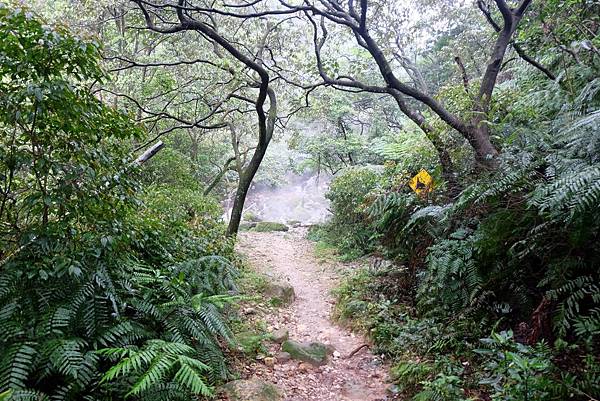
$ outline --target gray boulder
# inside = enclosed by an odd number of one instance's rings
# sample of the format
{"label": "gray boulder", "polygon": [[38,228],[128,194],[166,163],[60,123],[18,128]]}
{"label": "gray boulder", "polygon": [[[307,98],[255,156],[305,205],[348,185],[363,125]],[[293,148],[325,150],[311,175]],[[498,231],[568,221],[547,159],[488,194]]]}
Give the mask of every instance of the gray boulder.
{"label": "gray boulder", "polygon": [[288,330],[284,329],[280,329],[272,332],[270,335],[271,340],[276,343],[280,344],[289,339],[289,334]]}
{"label": "gray boulder", "polygon": [[265,291],[265,295],[271,298],[271,303],[275,306],[284,305],[288,305],[292,303],[295,299],[295,293],[294,288],[290,285],[286,283],[278,282],[274,282],[269,284]]}
{"label": "gray boulder", "polygon": [[288,340],[282,343],[282,351],[289,353],[292,359],[294,359],[309,363],[314,366],[320,366],[326,364],[328,359],[328,355],[332,353],[331,348],[324,344],[316,342],[308,343],[302,343],[291,340]]}
{"label": "gray boulder", "polygon": [[247,379],[245,380],[238,380],[232,381],[222,386],[221,389],[228,397],[232,401],[283,401],[283,396],[280,390],[275,385],[256,379]]}

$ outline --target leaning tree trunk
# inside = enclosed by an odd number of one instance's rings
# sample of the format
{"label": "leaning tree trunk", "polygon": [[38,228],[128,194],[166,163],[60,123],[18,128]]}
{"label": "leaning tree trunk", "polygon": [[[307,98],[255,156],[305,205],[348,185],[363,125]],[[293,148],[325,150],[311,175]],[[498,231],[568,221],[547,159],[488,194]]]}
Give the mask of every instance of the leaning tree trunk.
{"label": "leaning tree trunk", "polygon": [[496,169],[499,165],[497,158],[499,153],[491,141],[489,127],[485,120],[489,114],[493,92],[498,80],[498,76],[502,68],[507,49],[519,24],[525,12],[532,0],[522,0],[517,7],[511,8],[506,2],[497,0],[496,3],[504,23],[501,29],[496,29],[498,34],[485,71],[474,106],[474,118],[467,127],[465,137],[473,147],[479,164],[490,169]]}
{"label": "leaning tree trunk", "polygon": [[230,165],[234,160],[235,162],[235,157],[232,157],[227,160],[222,169],[213,179],[206,188],[202,194],[206,196],[210,194],[214,188],[218,185],[221,180],[230,169]]}
{"label": "leaning tree trunk", "polygon": [[231,215],[227,230],[227,236],[234,236],[237,234],[241,220],[245,202],[250,186],[265,154],[267,149],[268,141],[264,147],[257,147],[250,163],[240,174],[238,185],[234,199]]}
{"label": "leaning tree trunk", "polygon": [[269,82],[268,75],[264,75],[260,92],[269,98],[270,107],[266,116],[262,110],[262,105],[263,101],[257,103],[257,109],[259,116],[259,140],[255,151],[247,167],[243,168],[241,171],[227,231],[228,236],[236,236],[238,231],[247,194],[253,179],[260,166],[266,152],[274,131],[277,114],[277,102],[274,90],[268,86]]}

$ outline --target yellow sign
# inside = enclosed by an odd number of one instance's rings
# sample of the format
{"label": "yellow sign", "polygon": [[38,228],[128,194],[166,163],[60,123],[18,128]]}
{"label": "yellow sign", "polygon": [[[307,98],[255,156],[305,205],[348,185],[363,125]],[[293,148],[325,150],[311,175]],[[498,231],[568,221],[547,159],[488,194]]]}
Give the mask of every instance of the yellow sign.
{"label": "yellow sign", "polygon": [[430,192],[433,188],[433,179],[427,171],[422,168],[419,173],[410,180],[409,185],[413,190],[414,192],[418,194]]}

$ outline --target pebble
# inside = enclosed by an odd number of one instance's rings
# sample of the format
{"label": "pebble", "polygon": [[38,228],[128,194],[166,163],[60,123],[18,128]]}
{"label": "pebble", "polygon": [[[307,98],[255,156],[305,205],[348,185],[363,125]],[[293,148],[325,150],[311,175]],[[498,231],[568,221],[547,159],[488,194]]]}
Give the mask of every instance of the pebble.
{"label": "pebble", "polygon": [[307,363],[303,362],[299,364],[298,369],[301,372],[307,372],[311,370],[313,366]]}
{"label": "pebble", "polygon": [[275,357],[277,361],[277,362],[282,363],[289,361],[291,359],[291,355],[289,353],[285,352],[282,351],[282,352],[277,353]]}
{"label": "pebble", "polygon": [[400,389],[398,385],[393,384],[389,386],[388,387],[386,390],[387,393],[391,395],[395,395],[400,393]]}

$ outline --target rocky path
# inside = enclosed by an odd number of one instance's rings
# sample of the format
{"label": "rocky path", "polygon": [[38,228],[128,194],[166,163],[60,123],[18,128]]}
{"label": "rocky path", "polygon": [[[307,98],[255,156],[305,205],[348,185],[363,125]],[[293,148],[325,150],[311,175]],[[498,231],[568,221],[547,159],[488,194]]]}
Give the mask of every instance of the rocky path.
{"label": "rocky path", "polygon": [[274,344],[270,350],[275,356],[252,364],[245,369],[244,378],[259,379],[273,384],[280,389],[283,399],[289,401],[306,401],[310,400],[329,401],[353,400],[358,401],[373,401],[386,400],[386,384],[387,370],[381,360],[364,347],[350,357],[348,356],[366,342],[364,338],[336,325],[330,318],[334,302],[330,292],[335,286],[345,267],[334,262],[320,263],[314,255],[314,244],[304,238],[304,229],[294,229],[287,233],[277,232],[266,233],[248,232],[241,234],[238,243],[238,251],[247,257],[253,268],[277,281],[285,281],[294,288],[296,299],[289,305],[264,316],[269,329],[273,331],[288,330],[290,340],[302,343],[318,342],[330,346],[331,351],[326,364],[318,366],[292,359],[286,362],[287,354],[281,354],[280,345]]}

